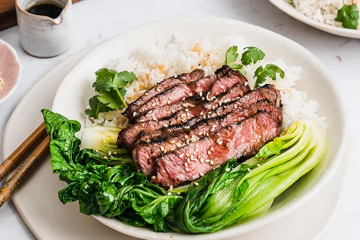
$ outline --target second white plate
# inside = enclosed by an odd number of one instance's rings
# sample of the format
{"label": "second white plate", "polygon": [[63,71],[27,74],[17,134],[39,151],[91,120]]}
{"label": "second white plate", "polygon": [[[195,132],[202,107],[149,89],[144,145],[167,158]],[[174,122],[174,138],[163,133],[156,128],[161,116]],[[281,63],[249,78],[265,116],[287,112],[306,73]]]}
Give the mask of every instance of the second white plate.
{"label": "second white plate", "polygon": [[354,38],[360,39],[360,30],[354,30],[331,26],[323,23],[321,23],[310,18],[297,11],[293,6],[284,0],[269,0],[272,4],[285,13],[294,18],[306,24],[314,27],[321,30],[329,33],[332,34],[345,37]]}

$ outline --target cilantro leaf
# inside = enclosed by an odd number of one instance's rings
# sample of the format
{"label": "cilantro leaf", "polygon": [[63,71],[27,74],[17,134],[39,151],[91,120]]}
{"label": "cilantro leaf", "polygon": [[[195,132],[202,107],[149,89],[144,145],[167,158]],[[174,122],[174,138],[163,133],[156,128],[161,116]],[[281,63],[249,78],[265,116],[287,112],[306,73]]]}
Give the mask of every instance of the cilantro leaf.
{"label": "cilantro leaf", "polygon": [[85,114],[86,114],[97,119],[100,112],[106,112],[112,110],[120,110],[128,106],[125,101],[126,87],[129,83],[130,86],[135,80],[138,80],[135,74],[132,72],[125,71],[119,72],[109,69],[103,68],[96,71],[96,80],[92,85],[95,89],[100,95],[94,97],[89,100],[90,109],[85,109]]}
{"label": "cilantro leaf", "polygon": [[104,68],[99,70],[95,73],[96,75],[96,81],[92,85],[98,93],[99,92],[109,91],[115,88],[115,87],[113,83],[115,76],[116,78],[118,73],[116,71]]}
{"label": "cilantro leaf", "polygon": [[259,87],[266,81],[266,77],[270,77],[272,80],[276,80],[276,74],[278,73],[282,79],[283,77],[284,79],[285,75],[282,69],[277,66],[273,64],[269,64],[264,67],[264,68],[261,66],[258,67],[255,72],[254,77],[256,77],[256,80],[254,85],[254,89],[258,88]]}
{"label": "cilantro leaf", "polygon": [[90,108],[85,110],[85,114],[96,119],[98,118],[99,113],[103,112],[107,112],[111,110],[108,106],[104,105],[103,103],[98,100],[98,95],[89,99],[89,104]]}
{"label": "cilantro leaf", "polygon": [[133,72],[123,71],[119,73],[115,76],[113,83],[115,87],[126,87],[128,83],[129,84],[131,85],[137,79],[136,75]]}
{"label": "cilantro leaf", "polygon": [[119,90],[112,90],[108,92],[102,92],[102,93],[99,97],[98,95],[98,100],[103,104],[110,108],[111,109],[116,110],[120,110],[126,107],[126,105],[124,101],[123,100],[125,96],[126,92],[126,90],[127,89],[123,88]]}
{"label": "cilantro leaf", "polygon": [[238,64],[233,64],[229,66],[234,70],[241,72],[243,75],[246,75],[246,72],[243,68],[242,70],[243,66],[244,65]]}
{"label": "cilantro leaf", "polygon": [[231,64],[232,63],[236,61],[238,57],[238,52],[237,54],[238,48],[237,46],[233,46],[231,47],[226,51],[225,64],[230,66]]}
{"label": "cilantro leaf", "polygon": [[264,59],[265,55],[263,51],[256,47],[246,47],[245,49],[244,47],[244,52],[243,52],[241,60],[244,65],[248,65],[252,63],[254,63],[254,64]]}
{"label": "cilantro leaf", "polygon": [[337,16],[334,21],[341,22],[343,27],[345,28],[354,29],[356,30],[358,26],[359,14],[359,10],[358,10],[356,5],[347,5],[343,4],[342,8],[338,10],[337,15]]}

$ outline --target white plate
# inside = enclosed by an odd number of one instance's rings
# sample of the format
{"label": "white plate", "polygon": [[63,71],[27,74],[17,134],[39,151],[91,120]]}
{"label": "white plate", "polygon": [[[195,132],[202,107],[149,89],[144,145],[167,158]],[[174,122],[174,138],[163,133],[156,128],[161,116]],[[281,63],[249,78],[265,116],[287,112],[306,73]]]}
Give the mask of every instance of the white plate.
{"label": "white plate", "polygon": [[0,77],[4,80],[5,86],[0,91],[0,104],[2,103],[11,96],[19,84],[21,76],[21,66],[17,55],[15,50],[6,42],[0,39]]}
{"label": "white plate", "polygon": [[[113,240],[134,240],[136,239],[114,231],[92,218],[79,213],[77,203],[62,206],[57,197],[57,191],[63,187],[57,176],[51,173],[50,159],[48,155],[37,168],[12,196],[12,201],[28,227],[39,240],[73,240],[96,240],[100,239]],[[342,166],[328,184],[311,199],[288,215],[264,227],[259,231],[255,231],[242,235],[237,239],[248,240],[266,239],[271,240],[307,240],[316,239],[326,228],[333,217],[340,201],[345,184],[345,177],[350,165],[350,156],[345,156]],[[2,160],[10,155],[23,140],[42,122],[41,109],[51,107],[54,94],[65,75],[84,55],[88,50],[78,53],[68,58],[54,68],[37,83],[20,102],[12,114],[7,124],[4,135],[2,153]],[[22,116],[32,116],[27,119]],[[43,91],[44,87],[48,91]]]}
{"label": "white plate", "polygon": [[284,0],[269,0],[272,4],[285,13],[294,18],[306,24],[314,27],[323,31],[336,35],[345,37],[354,38],[360,39],[360,30],[346,29],[347,28],[336,27],[322,23],[321,23],[310,18],[299,12],[290,4]]}
{"label": "white plate", "polygon": [[[308,200],[329,181],[342,161],[348,136],[348,126],[342,101],[337,87],[334,80],[324,65],[310,52],[296,43],[273,32],[248,24],[228,19],[214,18],[179,18],[153,23],[131,30],[112,39],[100,45],[83,58],[69,73],[61,84],[54,99],[53,111],[60,113],[69,118],[84,122],[84,110],[88,103],[88,99],[94,95],[91,86],[94,80],[94,72],[100,68],[108,66],[110,61],[120,56],[124,58],[130,57],[136,49],[150,47],[156,44],[163,46],[170,42],[174,33],[180,33],[187,40],[201,40],[206,37],[215,38],[232,34],[240,34],[244,36],[249,46],[256,46],[263,50],[269,60],[275,60],[282,57],[288,65],[303,66],[302,79],[298,82],[297,89],[306,89],[309,97],[317,99],[321,106],[319,113],[328,117],[328,147],[323,161],[310,173],[284,194],[279,197],[277,202],[267,214],[243,223],[212,234],[205,234],[193,235],[192,239],[218,239],[235,236],[249,232],[261,227],[293,211]],[[166,233],[156,233],[148,229],[128,226],[115,219],[96,216],[99,221],[120,232],[136,237],[148,239],[162,239],[171,237],[175,239],[187,239],[189,235]]]}

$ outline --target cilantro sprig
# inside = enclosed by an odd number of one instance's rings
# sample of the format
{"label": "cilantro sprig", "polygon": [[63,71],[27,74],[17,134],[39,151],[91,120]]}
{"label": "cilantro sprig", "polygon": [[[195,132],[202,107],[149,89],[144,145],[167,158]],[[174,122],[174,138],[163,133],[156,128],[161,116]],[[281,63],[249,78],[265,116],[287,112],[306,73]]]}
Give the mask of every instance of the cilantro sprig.
{"label": "cilantro sprig", "polygon": [[[241,57],[241,64],[235,64],[238,58],[239,54],[237,52],[239,47],[233,46],[227,50],[225,58],[225,63],[235,70],[240,71],[244,76],[247,72],[242,68],[251,64],[255,64],[259,62],[265,58],[265,53],[257,47],[245,47]],[[281,78],[285,77],[283,70],[277,66],[273,64],[269,64],[264,67],[260,66],[255,70],[254,77],[256,78],[254,88],[255,89],[259,87],[266,81],[267,77],[269,77],[275,81],[278,73]]]}
{"label": "cilantro sprig", "polygon": [[276,74],[278,73],[282,79],[285,77],[284,71],[280,68],[277,66],[273,64],[267,64],[265,67],[259,66],[256,70],[254,74],[254,77],[256,77],[256,82],[255,80],[254,89],[255,89],[259,87],[265,82],[267,77],[269,77],[273,80],[276,80]]}
{"label": "cilantro sprig", "polygon": [[136,75],[132,72],[125,71],[119,72],[110,69],[102,68],[96,72],[96,80],[92,85],[99,94],[89,99],[89,104],[90,108],[85,110],[85,114],[96,119],[98,118],[99,113],[103,112],[107,112],[111,110],[120,110],[128,106],[125,101],[126,90],[126,86],[130,85],[137,79]]}
{"label": "cilantro sprig", "polygon": [[359,14],[359,10],[357,9],[357,5],[347,5],[343,3],[343,4],[342,8],[339,9],[337,13],[337,16],[334,21],[341,22],[343,27],[345,28],[354,29],[356,30],[358,26]]}

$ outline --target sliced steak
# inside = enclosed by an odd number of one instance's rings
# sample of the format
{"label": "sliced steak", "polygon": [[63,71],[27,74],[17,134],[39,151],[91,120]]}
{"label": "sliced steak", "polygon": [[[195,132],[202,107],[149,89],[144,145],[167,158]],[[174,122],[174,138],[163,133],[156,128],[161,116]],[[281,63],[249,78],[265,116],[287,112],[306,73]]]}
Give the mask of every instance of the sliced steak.
{"label": "sliced steak", "polygon": [[173,104],[182,100],[193,96],[202,95],[206,94],[211,88],[214,82],[222,78],[227,75],[229,71],[233,71],[232,69],[224,66],[216,71],[214,75],[209,76],[196,81],[192,81],[188,83],[182,83],[175,86],[167,90],[162,92],[151,99],[143,105],[137,109],[137,114],[141,114],[146,112],[152,109],[164,106]]}
{"label": "sliced steak", "polygon": [[[222,95],[210,102],[205,101],[197,106],[193,107],[189,106],[188,108],[179,111],[173,114],[170,118],[158,121],[158,119],[152,117],[153,120],[137,123],[130,125],[125,129],[119,133],[118,142],[119,145],[122,145],[131,150],[135,142],[139,133],[144,130],[147,131],[152,131],[173,125],[183,123],[192,118],[197,117],[214,109],[218,106],[220,102],[227,102],[235,99],[242,96],[250,90],[247,85],[247,87],[241,85],[237,85],[230,91]],[[219,70],[216,76],[223,76],[224,72],[220,74],[221,71]],[[175,88],[177,88],[181,85],[179,85]]]}
{"label": "sliced steak", "polygon": [[177,148],[182,147],[192,142],[198,141],[202,137],[211,135],[223,128],[233,123],[240,122],[249,117],[255,114],[259,111],[266,111],[280,122],[282,121],[282,117],[281,108],[278,108],[273,104],[267,100],[263,100],[249,106],[249,108],[245,110],[238,108],[231,112],[211,119],[201,121],[194,125],[190,129],[184,128],[175,132],[164,131],[160,136],[154,138],[148,143],[143,143],[136,146],[132,152],[133,157],[137,165],[138,169],[146,175],[150,176],[154,174],[156,170],[156,163],[154,158],[169,151],[173,151]]}
{"label": "sliced steak", "polygon": [[223,128],[215,134],[211,136],[202,138],[198,141],[181,148],[179,148],[172,152],[159,156],[156,160],[158,165],[157,175],[151,180],[155,183],[165,187],[176,186],[197,179],[228,160],[232,158],[239,158],[243,156],[252,156],[265,144],[269,141],[278,136],[281,123],[265,111],[252,116],[239,123],[235,123]]}
{"label": "sliced steak", "polygon": [[[182,117],[183,119],[180,124],[175,124],[175,120],[165,124],[170,128],[162,128],[158,130],[154,131],[145,130],[140,133],[136,142],[140,145],[140,142],[147,142],[151,139],[161,135],[164,132],[175,131],[184,129],[186,127],[190,127],[200,121],[204,119],[217,117],[238,109],[243,109],[247,108],[252,104],[262,100],[267,99],[278,107],[281,107],[281,97],[279,91],[272,85],[266,85],[262,87],[250,92],[239,99],[236,99],[238,96],[242,96],[239,93],[240,86],[238,85],[232,89],[225,95],[210,102],[206,102],[186,112],[186,110],[178,112],[174,118]],[[230,99],[235,99],[235,102],[230,100]]]}
{"label": "sliced steak", "polygon": [[204,71],[200,69],[197,69],[190,73],[185,73],[181,75],[177,76],[170,77],[164,80],[144,93],[141,97],[129,105],[127,109],[125,110],[124,114],[127,118],[131,119],[132,117],[136,116],[137,112],[136,114],[137,109],[143,105],[155,96],[179,84],[186,83],[188,83],[192,81],[196,81],[203,78],[204,76]]}

